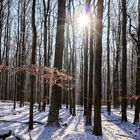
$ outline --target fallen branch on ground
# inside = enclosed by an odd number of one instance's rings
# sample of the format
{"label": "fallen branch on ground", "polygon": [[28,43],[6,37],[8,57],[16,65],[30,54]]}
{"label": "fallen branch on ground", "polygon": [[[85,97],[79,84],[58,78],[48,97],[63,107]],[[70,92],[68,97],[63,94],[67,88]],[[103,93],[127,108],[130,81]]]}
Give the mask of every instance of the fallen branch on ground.
{"label": "fallen branch on ground", "polygon": [[120,134],[115,134],[117,135],[125,137],[132,138],[132,137],[126,135]]}
{"label": "fallen branch on ground", "polygon": [[[0,120],[0,122],[6,122],[15,123],[19,123],[28,125],[29,123],[30,122],[26,122],[14,121],[4,120]],[[33,121],[33,123],[42,124],[40,125],[45,125],[45,123],[37,121]]]}

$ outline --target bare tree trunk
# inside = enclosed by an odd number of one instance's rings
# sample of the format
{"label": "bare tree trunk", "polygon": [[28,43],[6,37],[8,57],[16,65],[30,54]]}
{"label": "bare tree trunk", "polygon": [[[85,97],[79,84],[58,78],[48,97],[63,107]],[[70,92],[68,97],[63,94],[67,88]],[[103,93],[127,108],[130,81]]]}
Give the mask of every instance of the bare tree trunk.
{"label": "bare tree trunk", "polygon": [[[72,72],[73,78],[76,79],[76,73],[75,75],[76,67],[76,53],[75,50],[76,52],[75,48],[75,44],[76,42],[75,37],[76,39],[75,33],[75,29],[74,24],[75,26],[74,20],[76,19],[73,18],[73,23],[72,27],[73,39],[72,54]],[[76,92],[75,88],[76,90],[75,86],[76,88],[76,81],[75,80],[73,81],[72,96],[72,115],[75,116],[76,114],[75,109],[75,105],[76,95],[74,94],[76,94],[75,90]],[[74,3],[72,0],[73,12],[73,16],[74,18],[75,16],[75,8],[74,10],[75,6],[74,8]]]}
{"label": "bare tree trunk", "polygon": [[[35,64],[36,62],[35,63],[36,49],[36,45],[37,35],[36,31],[35,18],[35,12],[36,0],[33,0],[32,3],[32,53],[31,60],[31,64]],[[30,102],[30,109],[29,124],[29,129],[32,130],[33,128],[33,110],[34,98],[33,100],[34,94],[35,79],[35,76],[32,75],[31,78],[31,87]]]}
{"label": "bare tree trunk", "polygon": [[127,83],[127,51],[126,46],[127,48],[126,37],[126,23],[127,25],[126,16],[126,0],[122,0],[122,116],[121,121],[127,122],[127,116],[126,112],[127,106],[127,87],[126,89]]}
{"label": "bare tree trunk", "polygon": [[84,75],[83,74],[84,70],[83,57],[83,51],[81,46],[81,56],[80,69],[80,79],[81,83],[80,88],[80,104],[82,108],[83,106],[83,102],[84,88]]}
{"label": "bare tree trunk", "polygon": [[[50,50],[48,49],[47,51],[47,40],[48,42],[47,37],[47,19],[49,10],[49,6],[50,0],[48,0],[47,7],[46,6],[45,0],[43,0],[44,12],[44,65],[48,66],[48,61],[50,61],[46,59],[50,58],[46,55],[48,55],[48,52],[46,52]],[[45,111],[46,104],[47,100],[47,97],[49,97],[49,86],[46,84],[46,80],[44,80],[44,96],[42,110]]]}
{"label": "bare tree trunk", "polygon": [[[62,68],[62,59],[63,55],[64,41],[64,33],[65,17],[65,7],[66,1],[64,0],[58,0],[58,11],[57,26],[56,41],[55,56],[54,63],[54,67],[60,69]],[[51,103],[49,112],[48,121],[48,125],[53,125],[53,124],[57,126],[59,126],[59,109],[60,101],[61,87],[59,87],[56,85],[54,85],[53,89],[52,87],[52,92]]]}
{"label": "bare tree trunk", "polygon": [[[2,30],[3,26],[2,28],[3,14],[3,1],[4,0],[0,1],[0,66],[2,63],[2,59],[1,55],[2,47],[1,48],[2,44],[1,45],[2,37]],[[3,99],[1,98],[2,96],[2,75],[0,71],[0,99]]]}
{"label": "bare tree trunk", "polygon": [[114,108],[119,108],[119,103],[120,105],[119,100],[119,92],[120,88],[119,83],[119,67],[120,53],[120,44],[121,30],[121,21],[120,19],[121,15],[121,11],[120,13],[121,9],[120,2],[119,0],[119,11],[118,15],[119,13],[118,22],[118,28],[116,33],[115,31],[116,38],[117,36],[116,45],[117,48],[116,55],[114,70],[114,83],[113,81],[114,87],[114,92],[113,90],[114,94],[113,92],[114,96],[113,101]]}
{"label": "bare tree trunk", "polygon": [[[5,65],[8,66],[9,66],[9,57],[10,43],[10,17],[9,19],[10,15],[10,5],[11,5],[9,0],[8,0],[7,4],[8,8],[7,14],[6,29],[5,28],[6,32],[5,40],[6,52]],[[9,96],[9,89],[8,91],[9,86],[6,86],[9,84],[9,80],[8,75],[9,75],[8,71],[5,71],[5,88],[4,86],[5,90],[4,95],[5,93],[4,98],[4,100],[7,100]]]}
{"label": "bare tree trunk", "polygon": [[[2,32],[2,28],[3,14],[3,1],[4,0],[0,1],[0,66],[2,62],[1,57],[1,46]],[[0,74],[0,79],[1,77],[1,72]],[[1,83],[1,78],[0,81]]]}
{"label": "bare tree trunk", "polygon": [[[69,44],[69,23],[67,29],[66,27],[67,31],[66,29],[66,34],[67,38],[66,39],[66,43],[64,57],[64,62],[65,60],[64,64],[68,75],[69,75],[69,52],[68,48]],[[66,105],[67,110],[68,108],[69,96],[70,92],[69,87],[69,81],[67,81],[67,89],[65,91],[65,95]],[[70,11],[71,10],[67,11],[70,12]]]}
{"label": "bare tree trunk", "polygon": [[95,94],[94,101],[94,124],[93,133],[98,136],[101,135],[102,135],[102,131],[101,118],[101,106],[102,90],[101,74],[102,64],[102,30],[103,26],[102,26],[103,10],[103,2],[102,0],[98,0],[98,5],[97,3],[98,7],[97,11],[96,28],[96,40],[95,57],[96,57],[95,62],[95,71],[94,88],[94,96]]}
{"label": "bare tree trunk", "polygon": [[[140,79],[139,81],[140,77],[140,47],[139,45],[139,50],[138,54],[137,58],[138,56],[137,61],[137,66],[136,81],[136,96],[135,111],[134,124],[139,124],[139,120],[140,108]],[[140,42],[139,40],[139,44],[140,46]]]}
{"label": "bare tree trunk", "polygon": [[108,24],[107,39],[107,110],[109,116],[111,112],[111,90],[110,75],[110,0],[108,0]]}
{"label": "bare tree trunk", "polygon": [[[26,16],[25,18],[26,14],[25,16],[26,12],[26,6],[25,8],[26,4],[26,0],[25,0],[23,4],[23,13],[21,23],[22,21],[21,26],[22,24],[21,28],[22,36],[22,40],[21,45],[22,49],[21,52],[22,50],[21,55],[21,65],[24,65],[25,63],[25,28],[26,30],[25,24],[25,20]],[[21,108],[24,104],[24,93],[25,89],[24,91],[25,77],[25,72],[22,71],[20,74],[20,106]]]}
{"label": "bare tree trunk", "polygon": [[138,1],[138,46],[136,47],[138,47],[137,51],[138,49],[137,58],[137,65],[136,80],[136,97],[137,97],[135,105],[135,111],[134,124],[139,124],[139,120],[140,106],[140,1]]}
{"label": "bare tree trunk", "polygon": [[[84,115],[86,115],[87,107],[87,102],[88,88],[88,37],[89,39],[88,34],[88,30],[89,32],[88,27],[85,27],[85,37],[84,52]],[[85,7],[85,14],[88,15],[89,10],[90,0],[86,0]]]}
{"label": "bare tree trunk", "polygon": [[134,86],[134,48],[133,47],[135,46],[132,46],[131,59],[132,59],[131,62],[131,73],[130,74],[131,78],[131,82],[130,93],[129,98],[130,96],[130,106],[132,110],[133,108],[133,102],[132,97],[134,94],[133,93],[135,84]]}
{"label": "bare tree trunk", "polygon": [[[93,92],[93,46],[94,48],[93,43],[93,21],[92,16],[89,17],[90,21],[90,46],[89,50],[90,58],[89,62],[90,60],[89,69],[89,90],[88,99],[87,108],[86,121],[86,125],[92,125],[92,117],[91,119],[92,115],[92,106]],[[90,10],[90,2],[92,1],[89,1],[89,5],[88,7]]]}

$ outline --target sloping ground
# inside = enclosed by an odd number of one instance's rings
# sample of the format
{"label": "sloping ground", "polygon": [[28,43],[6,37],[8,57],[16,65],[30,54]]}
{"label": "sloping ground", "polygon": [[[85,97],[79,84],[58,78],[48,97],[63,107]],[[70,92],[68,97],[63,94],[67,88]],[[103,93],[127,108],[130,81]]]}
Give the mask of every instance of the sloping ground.
{"label": "sloping ground", "polygon": [[63,107],[60,111],[60,117],[63,125],[64,124],[68,124],[58,128],[48,127],[44,127],[47,121],[48,111],[48,107],[46,108],[46,112],[38,112],[36,107],[34,110],[34,130],[30,132],[28,130],[29,107],[27,104],[26,106],[21,108],[17,108],[16,111],[12,109],[13,107],[13,103],[8,103],[0,102],[0,130],[12,130],[13,135],[7,139],[13,140],[17,138],[14,136],[16,136],[21,139],[26,140],[31,140],[29,139],[36,140],[140,140],[140,126],[136,126],[132,124],[133,120],[134,110],[129,109],[127,113],[128,115],[128,122],[126,123],[121,123],[120,119],[121,113],[120,115],[120,110],[112,110],[112,112],[110,116],[107,115],[105,107],[102,107],[102,116],[103,136],[101,137],[97,137],[93,135],[92,134],[92,126],[86,126],[85,128],[85,119],[83,115],[83,112],[81,108],[77,106],[76,116],[74,117],[69,115],[69,111],[67,110]]}

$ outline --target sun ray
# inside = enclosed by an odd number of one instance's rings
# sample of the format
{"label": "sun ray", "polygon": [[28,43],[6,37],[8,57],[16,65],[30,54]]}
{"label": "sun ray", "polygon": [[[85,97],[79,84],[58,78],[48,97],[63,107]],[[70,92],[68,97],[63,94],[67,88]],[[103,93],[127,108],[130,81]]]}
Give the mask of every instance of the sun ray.
{"label": "sun ray", "polygon": [[88,15],[81,15],[78,19],[78,25],[83,28],[83,27],[87,27],[89,24],[90,20]]}

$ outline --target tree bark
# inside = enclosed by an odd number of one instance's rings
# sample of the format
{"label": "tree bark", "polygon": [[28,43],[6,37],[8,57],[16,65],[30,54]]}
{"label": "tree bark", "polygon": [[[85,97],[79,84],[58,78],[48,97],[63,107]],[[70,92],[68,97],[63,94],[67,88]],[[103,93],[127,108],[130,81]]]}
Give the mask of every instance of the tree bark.
{"label": "tree bark", "polygon": [[136,80],[136,97],[137,97],[135,105],[135,111],[134,124],[139,124],[139,120],[140,106],[140,1],[138,1],[138,44],[137,48],[138,46],[137,52],[138,50],[137,55],[137,65]]}
{"label": "tree bark", "polygon": [[[86,125],[92,125],[92,106],[93,92],[93,46],[94,48],[93,43],[93,37],[94,39],[93,34],[93,21],[91,13],[89,17],[90,21],[90,26],[89,24],[90,28],[90,45],[89,52],[90,56],[88,57],[90,57],[89,72],[89,88],[88,99],[87,108],[86,121]],[[90,4],[91,0],[89,3],[89,10],[90,8]]]}
{"label": "tree bark", "polygon": [[[26,6],[25,8],[26,4],[26,0],[25,0],[23,4],[23,15],[21,16],[22,18],[21,23],[22,21],[21,25],[22,25],[21,29],[22,35],[21,34],[22,39],[21,46],[22,47],[21,52],[22,50],[21,55],[21,65],[24,65],[25,63],[25,32],[26,28],[25,25],[26,27],[25,22],[25,20],[26,16],[25,18],[26,14],[25,16],[26,12]],[[21,108],[24,104],[24,91],[25,77],[25,72],[22,71],[20,74],[20,106]]]}
{"label": "tree bark", "polygon": [[[32,3],[32,53],[31,60],[31,64],[35,64],[36,63],[35,59],[36,53],[36,45],[37,35],[36,31],[35,18],[35,10],[36,12],[35,8],[36,4],[36,0],[33,0]],[[30,102],[30,109],[29,124],[29,129],[32,130],[33,128],[33,111],[34,97],[34,90],[35,80],[35,76],[31,75],[31,87]]]}
{"label": "tree bark", "polygon": [[[58,0],[58,11],[57,26],[56,41],[55,56],[54,63],[54,67],[60,69],[62,68],[62,60],[64,44],[64,33],[65,17],[65,7],[66,1],[64,0]],[[48,122],[48,123],[46,124],[51,125],[59,126],[59,109],[60,101],[61,87],[56,86],[58,85],[53,85],[55,86],[52,89],[52,93],[50,109],[49,111]]]}
{"label": "tree bark", "polygon": [[102,64],[102,32],[103,24],[102,26],[103,12],[103,2],[102,0],[98,0],[98,5],[97,3],[98,7],[97,11],[96,28],[96,41],[95,56],[96,60],[95,58],[95,69],[94,90],[94,96],[95,94],[94,101],[94,122],[93,133],[98,136],[101,135],[102,135],[102,131],[101,116],[101,106],[102,90],[101,74]]}
{"label": "tree bark", "polygon": [[[50,0],[48,0],[47,7],[46,6],[45,0],[43,0],[44,12],[44,65],[47,66],[48,66],[48,61],[50,60],[46,60],[50,57],[48,57],[48,53],[49,49],[47,51],[47,41],[48,43],[47,36],[47,19],[49,10],[49,6]],[[47,98],[45,97],[49,97],[49,87],[46,83],[46,81],[44,78],[44,96],[42,110],[45,111],[46,106],[46,102],[48,102]],[[45,71],[44,74],[46,73]]]}
{"label": "tree bark", "polygon": [[109,116],[111,112],[111,90],[110,75],[110,0],[108,0],[108,23],[107,38],[107,110]]}
{"label": "tree bark", "polygon": [[122,97],[121,95],[122,99],[122,116],[121,121],[127,122],[127,116],[126,112],[127,106],[127,87],[126,89],[127,83],[127,51],[126,46],[127,48],[126,35],[126,23],[127,25],[126,16],[126,0],[122,0]]}

